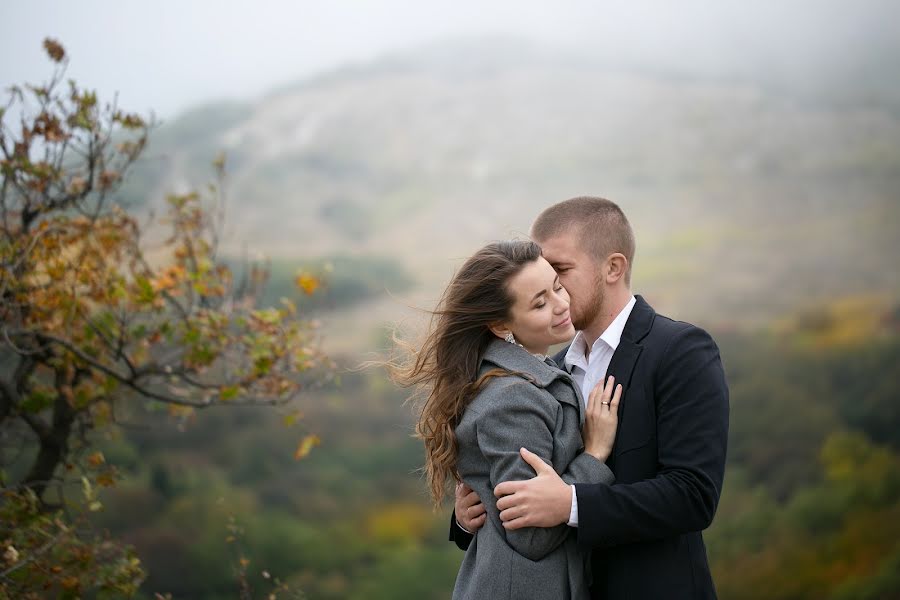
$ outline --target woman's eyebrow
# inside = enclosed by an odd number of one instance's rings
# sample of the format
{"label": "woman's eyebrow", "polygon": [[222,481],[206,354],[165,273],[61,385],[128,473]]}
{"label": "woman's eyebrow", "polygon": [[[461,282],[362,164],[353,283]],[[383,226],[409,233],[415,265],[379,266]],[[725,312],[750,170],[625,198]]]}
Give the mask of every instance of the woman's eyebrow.
{"label": "woman's eyebrow", "polygon": [[[531,301],[533,302],[538,299],[541,295],[543,295],[547,293],[547,292],[546,288],[536,293],[533,297]],[[559,277],[557,274],[554,279],[553,286],[551,287],[556,287],[559,283]]]}

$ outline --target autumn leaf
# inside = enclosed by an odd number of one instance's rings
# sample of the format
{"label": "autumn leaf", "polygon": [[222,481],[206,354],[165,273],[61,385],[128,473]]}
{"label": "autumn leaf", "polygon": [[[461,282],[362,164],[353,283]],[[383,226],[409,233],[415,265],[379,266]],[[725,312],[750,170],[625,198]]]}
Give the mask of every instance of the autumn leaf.
{"label": "autumn leaf", "polygon": [[71,576],[63,579],[60,583],[65,590],[72,591],[76,590],[80,588],[80,583],[78,577]]}
{"label": "autumn leaf", "polygon": [[110,170],[105,170],[100,173],[99,182],[100,188],[104,190],[109,189],[113,184],[119,180],[120,175],[118,172]]}
{"label": "autumn leaf", "polygon": [[321,440],[317,435],[311,434],[303,438],[298,445],[294,455],[294,460],[299,460],[307,456],[314,447],[319,445]]}
{"label": "autumn leaf", "polygon": [[308,295],[313,294],[320,285],[320,280],[308,272],[302,272],[296,277],[295,281],[296,285]]}
{"label": "autumn leaf", "polygon": [[100,474],[96,477],[96,481],[99,486],[108,488],[114,486],[116,482],[115,471],[108,471]]}
{"label": "autumn leaf", "polygon": [[298,420],[303,418],[303,413],[299,411],[295,411],[288,414],[283,417],[283,422],[285,426],[289,427],[295,424]]}
{"label": "autumn leaf", "polygon": [[90,465],[94,467],[98,467],[105,462],[105,459],[103,453],[99,451],[97,451],[88,456],[87,460]]}
{"label": "autumn leaf", "polygon": [[44,49],[53,61],[59,63],[65,58],[65,51],[62,45],[54,39],[46,38],[43,43]]}
{"label": "autumn leaf", "polygon": [[87,182],[84,178],[75,176],[70,181],[66,192],[72,195],[77,195],[83,193],[87,186]]}

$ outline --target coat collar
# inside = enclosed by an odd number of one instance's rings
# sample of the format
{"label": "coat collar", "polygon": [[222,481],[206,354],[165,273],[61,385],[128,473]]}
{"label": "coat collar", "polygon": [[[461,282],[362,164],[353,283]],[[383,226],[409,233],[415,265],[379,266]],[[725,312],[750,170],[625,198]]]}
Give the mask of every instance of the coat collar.
{"label": "coat collar", "polygon": [[482,357],[481,363],[487,362],[497,367],[514,372],[519,372],[527,374],[537,386],[545,388],[558,378],[570,380],[570,376],[564,371],[536,357],[520,346],[498,339],[490,341]]}
{"label": "coat collar", "polygon": [[635,343],[640,342],[649,333],[656,315],[654,309],[646,302],[642,296],[635,295],[636,302],[631,314],[628,319],[623,330],[622,339],[626,339]]}

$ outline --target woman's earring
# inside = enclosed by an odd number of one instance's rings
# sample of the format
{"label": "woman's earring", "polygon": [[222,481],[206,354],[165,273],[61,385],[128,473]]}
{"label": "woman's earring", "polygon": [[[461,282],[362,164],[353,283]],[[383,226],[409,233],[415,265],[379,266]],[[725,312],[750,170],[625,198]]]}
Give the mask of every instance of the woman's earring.
{"label": "woman's earring", "polygon": [[513,332],[508,332],[505,337],[504,339],[508,342],[513,344],[517,344],[517,342],[515,338],[512,333]]}

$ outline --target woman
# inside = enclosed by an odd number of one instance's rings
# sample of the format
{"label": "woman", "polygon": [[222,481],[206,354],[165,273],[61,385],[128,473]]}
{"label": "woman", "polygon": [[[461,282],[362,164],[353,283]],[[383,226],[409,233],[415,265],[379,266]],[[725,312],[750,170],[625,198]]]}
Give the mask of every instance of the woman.
{"label": "woman", "polygon": [[488,244],[467,260],[446,289],[426,340],[407,365],[392,369],[395,379],[404,385],[417,385],[425,397],[416,431],[425,442],[427,475],[434,503],[439,506],[452,481],[465,481],[484,500],[489,519],[468,548],[455,583],[453,598],[466,599],[588,598],[587,557],[577,551],[574,531],[565,525],[552,528],[525,528],[507,532],[500,521],[493,489],[500,481],[528,479],[534,474],[518,453],[523,444],[554,466],[567,482],[612,483],[613,475],[605,464],[613,443],[621,385],[613,392],[613,381],[592,391],[587,411],[591,417],[585,422],[582,399],[570,376],[545,357],[551,345],[571,340],[575,332],[569,317],[569,297],[549,263],[541,257],[541,248],[532,242],[512,241]]}

